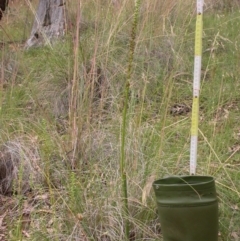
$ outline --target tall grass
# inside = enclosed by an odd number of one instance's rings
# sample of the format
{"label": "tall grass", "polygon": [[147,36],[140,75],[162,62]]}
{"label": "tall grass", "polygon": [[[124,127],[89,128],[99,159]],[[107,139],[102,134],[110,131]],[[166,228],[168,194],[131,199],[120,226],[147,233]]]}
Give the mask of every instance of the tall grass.
{"label": "tall grass", "polygon": [[[3,203],[0,215],[3,219],[4,233],[6,240],[118,240],[162,240],[161,230],[157,215],[154,196],[150,186],[156,177],[188,174],[190,139],[190,111],[192,100],[192,75],[194,51],[195,1],[142,1],[138,11],[133,1],[120,1],[90,0],[82,0],[80,6],[78,1],[68,1],[68,32],[65,39],[53,44],[52,49],[47,46],[35,49],[23,50],[22,38],[27,36],[31,29],[33,17],[26,2],[15,2],[6,13],[1,23],[0,42],[4,42],[0,50],[1,66],[1,83],[0,144],[8,147],[6,153],[17,156],[21,153],[23,165],[34,171],[32,177],[27,179],[28,173],[23,167],[16,184],[21,184],[26,178],[32,190],[24,195],[2,196]],[[197,174],[212,175],[216,181],[219,198],[220,216],[219,240],[236,240],[240,236],[238,224],[239,218],[239,126],[239,43],[237,2],[232,1],[230,7],[221,7],[222,1],[206,1],[204,20],[202,84],[200,97],[199,150]],[[31,1],[33,7],[37,7],[37,1]],[[5,152],[0,151],[0,161]],[[31,179],[38,174],[42,178]],[[10,215],[4,215],[7,209]]]}
{"label": "tall grass", "polygon": [[75,159],[78,151],[79,133],[78,121],[77,121],[79,113],[78,114],[79,106],[79,102],[80,98],[79,91],[79,35],[80,25],[81,11],[80,13],[81,5],[81,0],[77,1],[77,7],[76,26],[74,44],[74,48],[73,52],[74,60],[73,75],[72,79],[69,84],[71,87],[71,91],[69,103],[69,118],[70,124],[69,124],[71,132],[72,152],[73,152],[72,157],[71,164],[72,168],[74,168],[76,164],[75,163]]}

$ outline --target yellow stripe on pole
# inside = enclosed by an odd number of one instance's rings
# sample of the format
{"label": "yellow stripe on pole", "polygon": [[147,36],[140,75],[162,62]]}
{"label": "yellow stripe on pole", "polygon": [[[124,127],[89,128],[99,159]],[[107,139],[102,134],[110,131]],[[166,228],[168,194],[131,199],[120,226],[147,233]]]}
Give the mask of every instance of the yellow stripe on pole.
{"label": "yellow stripe on pole", "polygon": [[199,13],[197,16],[196,24],[195,37],[195,55],[200,56],[202,55],[202,39],[203,25],[203,21],[202,14]]}
{"label": "yellow stripe on pole", "polygon": [[197,155],[198,137],[198,133],[199,111],[199,94],[200,88],[201,70],[202,56],[201,58],[202,52],[202,43],[203,21],[203,0],[197,0],[197,14],[196,18],[195,39],[195,49],[194,68],[193,89],[193,95],[192,112],[191,133],[190,159],[190,175],[196,175],[197,159]]}
{"label": "yellow stripe on pole", "polygon": [[194,97],[193,99],[192,110],[192,119],[191,132],[191,136],[197,136],[198,134],[198,127],[199,111],[199,99],[198,97]]}

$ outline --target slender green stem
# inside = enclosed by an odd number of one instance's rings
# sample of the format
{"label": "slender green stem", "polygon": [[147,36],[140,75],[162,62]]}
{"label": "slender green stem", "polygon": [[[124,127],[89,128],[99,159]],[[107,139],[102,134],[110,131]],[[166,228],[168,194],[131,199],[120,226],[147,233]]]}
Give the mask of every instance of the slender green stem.
{"label": "slender green stem", "polygon": [[124,105],[122,115],[122,119],[121,140],[121,153],[120,168],[122,184],[122,188],[124,201],[124,207],[123,211],[125,219],[125,234],[127,239],[129,239],[130,235],[130,225],[128,217],[129,217],[128,196],[126,168],[125,150],[127,126],[127,118],[128,106],[130,95],[130,82],[132,74],[132,70],[134,53],[136,44],[136,35],[138,20],[140,1],[141,0],[136,0],[135,3],[134,17],[132,27],[131,37],[130,42],[129,51],[128,66],[125,86],[124,93]]}

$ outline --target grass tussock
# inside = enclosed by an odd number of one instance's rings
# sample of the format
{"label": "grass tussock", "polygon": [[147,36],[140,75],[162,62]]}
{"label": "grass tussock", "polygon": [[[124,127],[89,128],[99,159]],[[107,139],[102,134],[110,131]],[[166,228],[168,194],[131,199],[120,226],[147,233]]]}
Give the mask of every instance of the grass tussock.
{"label": "grass tussock", "polygon": [[[67,1],[67,33],[64,39],[60,40],[53,45],[24,50],[24,42],[30,34],[34,16],[28,2],[16,1],[10,1],[9,7],[1,21],[0,32],[0,181],[1,190],[0,228],[2,240],[91,240],[104,241],[127,240],[162,240],[161,228],[158,220],[155,201],[151,186],[154,179],[170,175],[181,175],[188,174],[190,139],[195,19],[195,4],[191,1],[142,1],[139,7],[139,14],[137,23],[133,58],[129,60],[132,25],[134,18],[134,1],[83,0],[78,8],[79,1]],[[200,102],[199,146],[197,175],[212,175],[216,181],[219,200],[219,240],[238,240],[240,236],[239,221],[240,174],[239,169],[240,145],[239,118],[239,43],[238,22],[239,14],[238,1],[210,0],[205,2],[204,12],[203,57]],[[126,175],[128,212],[124,212],[124,198],[122,194],[122,183],[123,177],[120,162],[124,156],[124,175]],[[124,149],[121,149],[123,113],[125,107],[125,111]],[[129,237],[126,237],[126,225],[129,225]],[[31,1],[32,7],[37,7],[37,1]],[[126,79],[129,83],[126,96]],[[131,74],[129,74],[129,64],[131,64]]]}

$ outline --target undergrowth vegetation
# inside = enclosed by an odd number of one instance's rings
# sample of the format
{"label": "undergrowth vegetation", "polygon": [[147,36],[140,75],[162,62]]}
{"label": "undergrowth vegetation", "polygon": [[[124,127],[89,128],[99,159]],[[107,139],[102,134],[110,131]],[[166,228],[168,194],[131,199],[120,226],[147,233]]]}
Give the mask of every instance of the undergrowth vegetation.
{"label": "undergrowth vegetation", "polygon": [[[9,179],[7,173],[3,173],[0,165],[1,202],[0,213],[0,239],[5,240],[96,240],[100,241],[135,240],[163,240],[158,219],[155,200],[151,185],[154,180],[169,175],[184,175],[189,173],[189,159],[195,24],[195,1],[163,1],[153,0],[140,2],[136,33],[135,45],[131,67],[131,74],[128,73],[132,26],[134,15],[134,1],[81,0],[81,12],[77,11],[78,1],[68,1],[66,6],[68,11],[67,21],[68,25],[66,37],[53,45],[25,50],[24,43],[31,29],[34,18],[29,3],[36,7],[37,1],[12,1],[0,24],[0,161],[9,160],[9,170],[17,169]],[[201,85],[198,162],[197,175],[212,175],[216,180],[219,203],[219,241],[240,240],[239,215],[240,183],[240,142],[239,111],[240,107],[239,26],[239,10],[238,1],[210,0],[205,3],[204,18],[202,80]],[[124,213],[125,207],[122,186],[123,177],[120,162],[122,155],[124,150],[124,176],[126,173],[127,189],[128,211]],[[122,125],[124,108],[126,108],[124,149],[122,149]],[[130,82],[128,96],[124,94],[126,81]],[[76,19],[79,13],[81,27],[77,28]],[[129,225],[129,239],[124,230]]]}

